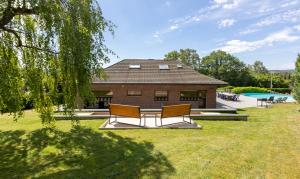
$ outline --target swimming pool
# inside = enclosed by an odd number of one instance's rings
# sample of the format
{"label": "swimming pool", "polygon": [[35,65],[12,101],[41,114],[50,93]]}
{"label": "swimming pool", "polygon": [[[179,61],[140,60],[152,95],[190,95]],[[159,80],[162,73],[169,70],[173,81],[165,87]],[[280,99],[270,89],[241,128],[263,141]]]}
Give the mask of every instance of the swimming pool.
{"label": "swimming pool", "polygon": [[290,95],[282,94],[266,93],[243,93],[244,97],[245,96],[256,98],[268,98],[272,96],[276,97],[275,98],[275,100],[280,97],[288,97],[287,102],[295,102],[295,99]]}

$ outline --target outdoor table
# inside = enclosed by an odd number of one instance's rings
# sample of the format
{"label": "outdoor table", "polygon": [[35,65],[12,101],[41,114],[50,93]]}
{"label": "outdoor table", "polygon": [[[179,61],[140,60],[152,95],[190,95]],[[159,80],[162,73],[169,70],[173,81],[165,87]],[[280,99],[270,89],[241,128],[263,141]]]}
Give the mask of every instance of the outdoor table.
{"label": "outdoor table", "polygon": [[148,112],[143,112],[145,119],[145,124],[146,122],[147,117],[154,117],[155,119],[155,126],[157,126],[157,115],[161,113],[160,112],[156,112],[152,111],[154,112],[150,111],[146,111]]}
{"label": "outdoor table", "polygon": [[[268,102],[266,101],[269,99],[265,98],[257,98],[257,107],[258,105],[259,100],[261,103],[260,107],[261,106],[262,107],[263,106],[263,102]],[[266,104],[267,104],[268,103],[266,103]]]}

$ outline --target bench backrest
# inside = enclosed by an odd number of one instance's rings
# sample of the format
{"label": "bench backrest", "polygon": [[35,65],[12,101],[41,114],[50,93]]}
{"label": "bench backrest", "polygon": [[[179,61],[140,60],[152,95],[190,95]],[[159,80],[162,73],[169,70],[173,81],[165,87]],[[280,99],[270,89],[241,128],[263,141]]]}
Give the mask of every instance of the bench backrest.
{"label": "bench backrest", "polygon": [[179,105],[174,105],[164,106],[162,107],[162,111],[161,118],[175,117],[187,115],[190,115],[191,105],[189,104],[181,104]]}
{"label": "bench backrest", "polygon": [[118,116],[127,117],[140,118],[141,114],[140,113],[140,107],[138,106],[125,105],[117,104],[111,104],[110,103],[109,108],[110,115],[114,115]]}

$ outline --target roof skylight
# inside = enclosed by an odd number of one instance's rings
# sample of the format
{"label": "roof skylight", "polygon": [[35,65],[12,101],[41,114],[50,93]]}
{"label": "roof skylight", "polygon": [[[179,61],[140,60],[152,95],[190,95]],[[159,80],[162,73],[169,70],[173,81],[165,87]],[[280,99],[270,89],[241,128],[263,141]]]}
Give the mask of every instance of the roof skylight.
{"label": "roof skylight", "polygon": [[159,69],[162,70],[168,70],[169,68],[170,67],[166,64],[159,64]]}
{"label": "roof skylight", "polygon": [[177,68],[183,68],[182,64],[177,64]]}
{"label": "roof skylight", "polygon": [[140,64],[130,64],[129,67],[131,69],[140,69],[141,68]]}

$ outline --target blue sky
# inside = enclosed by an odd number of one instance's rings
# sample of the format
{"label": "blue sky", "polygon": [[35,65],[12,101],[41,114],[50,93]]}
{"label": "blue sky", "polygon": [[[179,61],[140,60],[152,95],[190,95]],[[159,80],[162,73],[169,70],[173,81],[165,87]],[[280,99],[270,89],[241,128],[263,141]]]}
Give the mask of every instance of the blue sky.
{"label": "blue sky", "polygon": [[117,27],[115,30],[115,35],[106,34],[106,45],[120,57],[112,57],[110,64],[114,63],[125,58],[149,58],[156,59],[163,58],[164,54],[172,50],[177,50],[183,48],[191,48],[196,49],[201,56],[207,55],[214,50],[221,49],[230,53],[238,57],[247,64],[251,64],[256,60],[261,60],[270,69],[289,69],[294,68],[294,63],[299,52],[300,54],[300,0],[210,0],[206,1],[202,0],[99,0],[105,18],[112,21]]}

